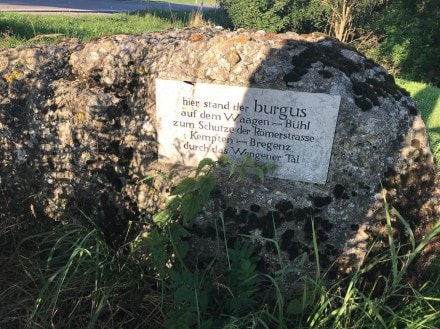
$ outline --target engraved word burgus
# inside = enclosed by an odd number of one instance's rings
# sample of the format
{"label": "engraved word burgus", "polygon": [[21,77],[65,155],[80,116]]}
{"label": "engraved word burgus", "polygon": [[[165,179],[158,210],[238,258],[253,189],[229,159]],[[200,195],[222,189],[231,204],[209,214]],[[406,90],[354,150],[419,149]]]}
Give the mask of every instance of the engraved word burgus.
{"label": "engraved word burgus", "polygon": [[159,159],[188,166],[196,166],[201,159],[208,157],[215,159],[222,155],[226,155],[233,160],[239,160],[248,155],[261,163],[274,161],[277,166],[272,176],[285,179],[322,184],[326,182],[341,96],[318,93],[310,93],[281,90],[239,87],[201,83],[190,83],[182,81],[156,79],[156,114],[158,126]]}

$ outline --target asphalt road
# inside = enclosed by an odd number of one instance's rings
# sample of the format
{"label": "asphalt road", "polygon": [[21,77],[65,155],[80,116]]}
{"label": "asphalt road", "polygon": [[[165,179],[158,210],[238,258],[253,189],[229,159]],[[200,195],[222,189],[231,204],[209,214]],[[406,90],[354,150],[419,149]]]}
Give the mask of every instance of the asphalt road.
{"label": "asphalt road", "polygon": [[[170,10],[172,11],[195,10],[200,7],[201,0],[198,0],[199,5],[196,5],[194,0],[194,5],[173,4],[166,2],[153,2],[122,0],[26,0],[16,1],[4,0],[0,0],[0,11],[27,12],[43,13],[48,12],[61,13],[65,12],[78,13],[105,13],[128,12],[142,10]],[[208,6],[203,6],[203,9],[213,8]]]}

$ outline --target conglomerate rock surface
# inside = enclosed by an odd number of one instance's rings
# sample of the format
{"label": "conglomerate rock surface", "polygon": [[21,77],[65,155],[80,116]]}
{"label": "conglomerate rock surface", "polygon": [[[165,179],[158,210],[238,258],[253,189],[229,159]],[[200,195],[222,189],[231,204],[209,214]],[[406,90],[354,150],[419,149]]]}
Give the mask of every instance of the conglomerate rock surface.
{"label": "conglomerate rock surface", "polygon": [[[141,181],[150,174],[160,172],[167,174],[173,168],[157,163],[155,100],[155,78],[332,94],[342,97],[327,182],[321,185],[270,178],[263,184],[251,177],[239,182],[230,182],[220,173],[218,190],[211,205],[202,213],[194,229],[202,258],[218,251],[218,230],[224,231],[230,244],[242,234],[278,239],[285,259],[291,262],[304,253],[313,262],[312,223],[315,227],[321,260],[324,270],[336,261],[333,274],[343,273],[362,261],[367,250],[376,242],[372,255],[386,249],[388,244],[383,197],[405,217],[419,242],[440,217],[438,177],[427,139],[426,131],[415,104],[384,69],[353,49],[329,38],[291,33],[277,35],[243,30],[233,32],[215,28],[204,28],[150,33],[135,36],[121,35],[109,36],[83,43],[68,39],[57,44],[0,50],[0,133],[1,225],[5,227],[12,221],[48,218],[54,220],[72,221],[85,214],[97,222],[115,245],[121,243],[130,223],[151,223],[151,217],[163,204],[167,197],[167,189],[153,180]],[[277,256],[272,243],[259,240],[256,246],[264,261],[260,265],[270,268]],[[408,243],[408,233],[397,218],[392,216],[395,241]],[[422,256],[420,264],[426,264],[433,254],[432,247]]]}

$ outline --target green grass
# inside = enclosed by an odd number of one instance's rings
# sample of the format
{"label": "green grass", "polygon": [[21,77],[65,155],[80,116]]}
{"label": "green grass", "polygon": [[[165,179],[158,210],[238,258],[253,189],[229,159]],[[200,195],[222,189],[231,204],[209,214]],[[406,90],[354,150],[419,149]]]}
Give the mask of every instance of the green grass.
{"label": "green grass", "polygon": [[[16,252],[3,264],[0,273],[8,271],[8,283],[0,293],[0,328],[157,328],[178,329],[275,328],[279,329],[298,328],[346,329],[351,328],[440,328],[440,294],[438,269],[432,272],[432,279],[416,289],[404,282],[407,269],[433,235],[439,233],[440,225],[417,246],[410,228],[411,249],[405,254],[398,253],[391,233],[389,237],[391,247],[373,258],[346,280],[329,283],[318,269],[306,265],[307,253],[300,257],[289,267],[284,266],[280,258],[280,270],[270,275],[258,271],[256,265],[257,260],[249,244],[244,243],[227,246],[229,254],[226,266],[219,267],[216,260],[200,268],[191,268],[172,256],[177,251],[171,247],[175,243],[167,233],[154,229],[125,244],[121,249],[114,249],[108,245],[101,230],[88,219],[81,223],[61,225],[23,239],[15,248]],[[369,289],[363,286],[363,276],[381,267],[384,262],[390,262],[393,269],[389,275],[379,274]],[[404,222],[395,210],[386,205],[385,215],[390,226],[392,213]],[[265,239],[265,242],[273,243],[276,250],[281,250],[277,239]],[[315,257],[318,262],[317,240],[314,235]]]}
{"label": "green grass", "polygon": [[[41,42],[45,37],[41,38],[42,35],[45,36],[52,34],[62,34],[56,38],[77,38],[82,41],[86,41],[92,38],[113,34],[134,34],[148,31],[163,30],[171,28],[180,28],[184,26],[183,20],[175,20],[167,19],[153,13],[148,13],[100,15],[40,15],[13,13],[2,13],[0,16],[0,31],[9,34],[9,37],[0,38],[0,47],[12,47],[32,43]],[[50,40],[50,36],[45,38]]]}
{"label": "green grass", "polygon": [[[93,15],[89,14],[85,15],[81,14],[75,15],[41,15],[5,12],[0,14],[0,48],[14,47],[36,43],[47,42],[54,42],[63,38],[77,38],[83,41],[87,41],[93,38],[106,35],[119,34],[135,34],[146,32],[171,29],[172,28],[181,28],[189,25],[194,13],[184,12],[176,12],[172,13],[161,11],[152,11],[150,12],[143,11],[134,13],[123,13],[107,15]],[[211,10],[203,14],[203,18],[206,22],[215,25],[221,25],[228,26],[229,22],[224,12],[220,10]]]}
{"label": "green grass", "polygon": [[35,234],[27,236],[14,246],[10,256],[1,255],[2,265],[0,272],[0,328],[112,328],[121,327],[136,328],[159,327],[163,321],[163,315],[159,305],[165,302],[164,296],[157,287],[157,280],[150,275],[155,272],[146,266],[140,266],[140,262],[129,250],[123,253],[109,246],[101,230],[88,220],[81,223],[59,225]]}
{"label": "green grass", "polygon": [[398,79],[397,83],[402,87],[409,91],[411,95],[417,102],[423,119],[426,125],[428,131],[430,142],[436,161],[437,166],[440,167],[440,88],[429,85],[428,84]]}

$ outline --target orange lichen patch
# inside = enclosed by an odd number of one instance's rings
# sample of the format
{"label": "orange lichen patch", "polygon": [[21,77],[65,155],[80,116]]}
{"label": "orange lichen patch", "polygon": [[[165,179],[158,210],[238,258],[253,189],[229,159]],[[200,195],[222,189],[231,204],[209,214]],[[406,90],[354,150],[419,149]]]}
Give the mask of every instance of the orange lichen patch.
{"label": "orange lichen patch", "polygon": [[265,33],[264,36],[265,39],[272,39],[270,40],[276,39],[280,39],[278,35],[279,34],[273,33]]}
{"label": "orange lichen patch", "polygon": [[6,82],[9,83],[13,82],[14,80],[22,77],[23,75],[23,73],[19,71],[13,71],[12,73],[6,76],[5,77]]}
{"label": "orange lichen patch", "polygon": [[196,33],[191,35],[191,40],[194,42],[200,41],[202,38],[201,34],[198,34]]}
{"label": "orange lichen patch", "polygon": [[243,44],[248,42],[250,39],[250,37],[246,36],[239,36],[229,39],[230,42],[235,43],[239,43]]}
{"label": "orange lichen patch", "polygon": [[217,35],[214,39],[215,43],[222,43],[223,41],[227,40],[227,37],[226,37],[222,35],[218,36]]}
{"label": "orange lichen patch", "polygon": [[215,42],[218,43],[225,43],[229,45],[238,44],[236,43],[243,44],[247,43],[250,39],[250,37],[242,35],[239,36],[237,36],[230,38],[228,38],[224,36],[220,36],[215,39]]}

